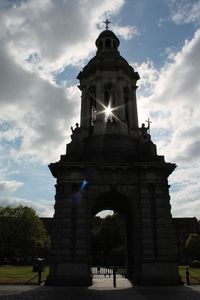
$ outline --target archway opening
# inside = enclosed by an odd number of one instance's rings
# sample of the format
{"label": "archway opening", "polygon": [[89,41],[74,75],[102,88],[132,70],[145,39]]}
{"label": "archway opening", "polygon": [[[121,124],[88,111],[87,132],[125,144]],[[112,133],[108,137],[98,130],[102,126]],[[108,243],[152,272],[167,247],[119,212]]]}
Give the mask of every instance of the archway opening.
{"label": "archway opening", "polygon": [[113,210],[103,210],[101,211],[95,215],[95,217],[99,217],[103,219],[107,217],[107,216],[111,216],[115,213],[114,212]]}
{"label": "archway opening", "polygon": [[101,217],[97,215],[93,217],[92,224],[92,252],[91,250],[92,258],[92,266],[110,267],[119,266],[124,269],[126,264],[125,265],[126,249],[126,221],[123,215],[113,211],[113,214],[109,214],[104,217]]}
{"label": "archway opening", "polygon": [[134,243],[133,224],[133,220],[130,203],[126,196],[116,192],[109,192],[100,196],[93,201],[93,205],[91,208],[91,265],[93,274],[97,273],[105,276],[113,273],[112,272],[113,268],[117,268],[121,275],[132,279],[133,269],[133,247]]}

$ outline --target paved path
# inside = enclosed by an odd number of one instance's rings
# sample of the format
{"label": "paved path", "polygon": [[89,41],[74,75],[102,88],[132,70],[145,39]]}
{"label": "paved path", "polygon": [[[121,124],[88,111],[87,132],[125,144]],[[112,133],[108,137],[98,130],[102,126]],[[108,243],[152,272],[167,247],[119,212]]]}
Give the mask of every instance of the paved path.
{"label": "paved path", "polygon": [[95,278],[93,286],[88,288],[78,287],[64,287],[40,286],[42,287],[34,286],[6,285],[0,285],[0,300],[70,300],[200,300],[200,286],[186,287],[187,286],[171,287],[132,287],[128,280],[122,278],[117,280],[117,288],[113,288],[112,283],[112,278],[108,279],[103,279]]}

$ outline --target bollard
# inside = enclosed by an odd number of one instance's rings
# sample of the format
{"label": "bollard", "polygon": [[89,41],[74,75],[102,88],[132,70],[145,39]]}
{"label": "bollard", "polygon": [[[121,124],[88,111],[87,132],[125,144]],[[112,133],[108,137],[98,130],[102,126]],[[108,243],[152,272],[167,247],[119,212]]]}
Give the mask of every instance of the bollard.
{"label": "bollard", "polygon": [[41,273],[43,272],[39,271],[38,272],[38,285],[41,285]]}
{"label": "bollard", "polygon": [[190,285],[190,280],[189,273],[189,269],[190,268],[186,267],[186,281],[187,285]]}
{"label": "bollard", "polygon": [[43,261],[40,259],[38,259],[38,266],[37,264],[38,272],[38,285],[41,285],[41,276],[43,268]]}
{"label": "bollard", "polygon": [[113,270],[113,285],[115,289],[116,287],[116,278],[117,268],[114,267]]}

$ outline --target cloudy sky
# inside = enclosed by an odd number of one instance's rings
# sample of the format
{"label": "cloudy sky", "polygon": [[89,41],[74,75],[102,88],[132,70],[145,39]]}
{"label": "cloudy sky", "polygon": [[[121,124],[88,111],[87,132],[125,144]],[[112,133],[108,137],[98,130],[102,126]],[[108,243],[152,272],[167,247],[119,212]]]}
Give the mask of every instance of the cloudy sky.
{"label": "cloudy sky", "polygon": [[54,180],[47,166],[51,162],[58,161],[60,154],[65,154],[65,144],[70,141],[70,127],[79,121],[80,103],[80,93],[77,87],[78,83],[76,76],[91,57],[95,55],[95,41],[98,35],[104,28],[103,22],[107,16],[112,22],[110,28],[115,32],[121,41],[120,52],[139,73],[141,78],[139,82],[138,97],[139,120],[140,124],[150,117],[152,121],[151,138],[157,145],[158,153],[165,155],[166,160],[177,164],[177,170],[169,177],[172,209],[172,214],[177,217],[194,216],[200,219],[200,70],[200,0],[52,0],[0,0],[0,206],[19,203],[31,206],[36,209],[40,216],[52,216],[54,200]]}

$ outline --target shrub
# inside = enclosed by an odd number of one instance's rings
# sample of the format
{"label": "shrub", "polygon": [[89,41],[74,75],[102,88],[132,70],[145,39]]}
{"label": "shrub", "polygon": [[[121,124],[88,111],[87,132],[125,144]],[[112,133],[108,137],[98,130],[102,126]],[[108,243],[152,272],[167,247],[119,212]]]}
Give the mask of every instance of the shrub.
{"label": "shrub", "polygon": [[190,267],[197,268],[199,268],[200,266],[200,261],[199,260],[195,260],[191,262]]}

